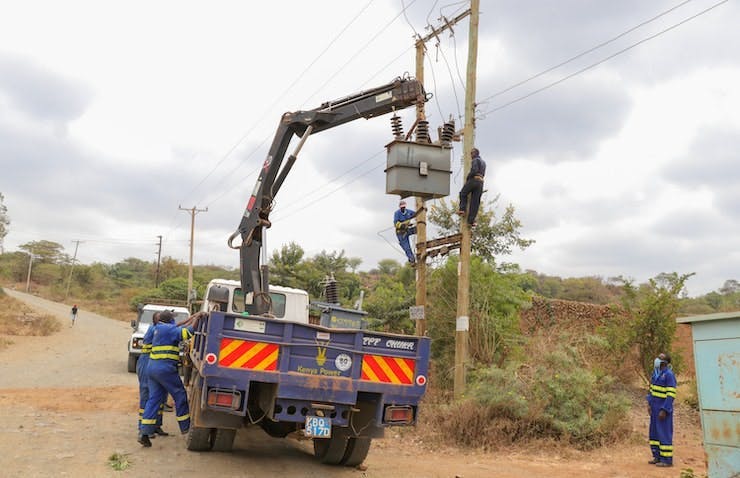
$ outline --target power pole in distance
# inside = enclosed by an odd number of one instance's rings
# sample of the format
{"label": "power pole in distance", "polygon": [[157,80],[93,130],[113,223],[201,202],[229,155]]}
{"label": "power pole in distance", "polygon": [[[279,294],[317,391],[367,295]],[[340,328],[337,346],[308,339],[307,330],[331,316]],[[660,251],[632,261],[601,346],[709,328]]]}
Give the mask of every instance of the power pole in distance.
{"label": "power pole in distance", "polygon": [[73,257],[72,261],[66,289],[65,297],[65,301],[66,301],[69,295],[69,291],[70,289],[72,276],[78,250],[79,244],[84,241],[76,240],[75,241],[71,241],[76,243],[75,251]]}
{"label": "power pole in distance", "polygon": [[161,261],[162,239],[162,235],[158,235],[159,243],[158,241],[157,263],[155,275],[155,288],[158,288],[159,283],[160,267]]}
{"label": "power pole in distance", "polygon": [[[426,282],[426,262],[427,256],[426,243],[427,239],[426,230],[426,219],[425,202],[423,198],[416,197],[415,207],[418,212],[416,221],[417,229],[417,251],[418,259],[416,269],[416,306],[421,308],[423,312],[420,318],[416,318],[416,335],[423,336],[426,332],[426,297],[427,293]],[[471,13],[469,9],[451,20],[444,19],[446,24],[432,29],[430,33],[423,37],[419,36],[415,44],[416,48],[416,80],[423,85],[424,81],[424,55],[426,42],[433,38],[438,39],[438,35],[447,29],[451,30],[454,25]],[[416,123],[426,120],[424,102],[418,102],[416,106]]]}
{"label": "power pole in distance", "polygon": [[189,262],[188,283],[187,302],[188,310],[191,304],[193,293],[192,295],[193,273],[193,260],[194,238],[194,233],[195,217],[198,212],[207,212],[209,208],[202,209],[198,209],[194,206],[193,208],[189,209],[178,206],[179,209],[190,213],[191,217],[191,228],[190,241]]}
{"label": "power pole in distance", "polygon": [[[471,231],[464,217],[460,220],[462,237],[461,241],[458,284],[455,347],[454,385],[454,398],[459,398],[464,394],[466,383],[466,366],[468,359],[469,324],[470,285]],[[466,177],[471,167],[470,153],[474,146],[475,136],[475,105],[478,40],[479,14],[480,0],[471,0],[471,13],[469,33],[469,45],[466,81],[465,114],[465,122],[463,136],[464,177]]]}
{"label": "power pole in distance", "polygon": [[26,289],[26,293],[30,293],[30,284],[31,274],[33,259],[34,257],[32,252],[29,252],[29,263],[27,277]]}

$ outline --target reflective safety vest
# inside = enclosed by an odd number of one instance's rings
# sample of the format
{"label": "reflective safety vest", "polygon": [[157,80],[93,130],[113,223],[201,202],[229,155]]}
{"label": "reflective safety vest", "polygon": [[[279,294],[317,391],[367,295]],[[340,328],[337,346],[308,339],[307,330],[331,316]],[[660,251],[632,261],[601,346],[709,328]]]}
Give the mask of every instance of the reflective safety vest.
{"label": "reflective safety vest", "polygon": [[184,340],[188,340],[192,335],[193,331],[192,327],[184,327],[166,323],[159,323],[154,328],[150,357],[151,360],[168,360],[179,361],[179,343]]}

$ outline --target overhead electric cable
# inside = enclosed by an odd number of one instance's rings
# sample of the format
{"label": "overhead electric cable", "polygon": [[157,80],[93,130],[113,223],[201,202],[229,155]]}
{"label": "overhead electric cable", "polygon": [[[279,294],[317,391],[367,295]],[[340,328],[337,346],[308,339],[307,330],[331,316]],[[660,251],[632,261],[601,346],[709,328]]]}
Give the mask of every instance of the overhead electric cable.
{"label": "overhead electric cable", "polygon": [[566,76],[533,91],[527,94],[505,103],[499,106],[485,111],[479,115],[482,116],[493,113],[512,105],[553,87],[606,62],[640,45],[680,26],[728,2],[730,0],[723,0],[669,27],[628,46],[598,61],[576,71]]}
{"label": "overhead electric cable", "polygon": [[278,214],[277,220],[281,220],[291,216],[301,211],[322,200],[340,190],[346,187],[372,172],[385,165],[385,161],[371,168],[336,188],[323,195],[316,199],[305,204],[301,207],[285,214],[281,215]]}
{"label": "overhead electric cable", "polygon": [[512,85],[478,102],[483,103],[525,84],[567,64],[609,44],[660,18],[677,9],[689,3],[694,0],[686,0],[662,12],[655,16],[638,24],[631,28],[611,38],[600,43],[595,46],[573,56],[557,64]]}
{"label": "overhead electric cable", "polygon": [[216,170],[233,152],[254,130],[261,123],[263,119],[290,91],[303,77],[307,72],[349,28],[365,11],[375,0],[370,0],[345,26],[298,76],[272,103],[259,117],[255,122],[239,139],[216,164],[185,196],[188,197],[210,177]]}
{"label": "overhead electric cable", "polygon": [[320,91],[327,85],[355,59],[387,29],[405,12],[405,8],[409,7],[416,2],[416,0],[412,0],[409,4],[383,27],[357,51],[353,54],[347,62],[346,62],[334,73],[315,91],[308,97],[301,107],[302,107]]}

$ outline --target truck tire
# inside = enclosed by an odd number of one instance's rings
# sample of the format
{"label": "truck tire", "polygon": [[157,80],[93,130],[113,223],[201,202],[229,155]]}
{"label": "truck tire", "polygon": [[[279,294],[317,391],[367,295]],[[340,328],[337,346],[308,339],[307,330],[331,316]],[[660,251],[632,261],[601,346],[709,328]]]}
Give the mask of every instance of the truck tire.
{"label": "truck tire", "polygon": [[348,442],[347,448],[341,463],[346,466],[351,466],[353,467],[361,464],[366,458],[370,448],[371,442],[371,438],[367,437],[358,437],[354,438],[350,438]]}
{"label": "truck tire", "polygon": [[332,437],[328,439],[313,438],[314,456],[319,459],[322,463],[332,465],[337,465],[341,464],[347,450],[348,438],[346,431],[340,428],[334,428],[332,431]]}
{"label": "truck tire", "polygon": [[[191,425],[186,436],[186,448],[191,451],[210,451],[213,445],[213,429],[209,428],[197,427],[193,425],[191,419]],[[188,399],[191,410],[196,410],[200,407],[200,403],[202,386],[202,380],[195,379],[188,391]]]}
{"label": "truck tire", "polygon": [[129,373],[136,373],[136,368],[138,356],[134,354],[129,354],[128,357],[128,361],[127,368]]}
{"label": "truck tire", "polygon": [[186,448],[191,451],[207,451],[211,450],[213,443],[211,438],[212,436],[212,429],[197,427],[191,425],[191,426],[186,436]]}
{"label": "truck tire", "polygon": [[232,429],[227,429],[219,428],[214,430],[212,442],[212,451],[227,452],[231,451],[233,447],[233,443],[236,435],[236,430]]}

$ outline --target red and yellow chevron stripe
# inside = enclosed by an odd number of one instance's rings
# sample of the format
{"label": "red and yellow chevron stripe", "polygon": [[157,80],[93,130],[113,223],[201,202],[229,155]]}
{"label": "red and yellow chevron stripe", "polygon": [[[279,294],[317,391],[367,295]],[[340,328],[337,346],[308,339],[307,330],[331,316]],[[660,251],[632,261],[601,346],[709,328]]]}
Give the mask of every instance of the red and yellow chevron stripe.
{"label": "red and yellow chevron stripe", "polygon": [[220,343],[219,358],[219,365],[224,367],[271,371],[277,370],[277,365],[279,350],[279,346],[275,344],[256,342],[227,338],[223,338]]}
{"label": "red and yellow chevron stripe", "polygon": [[412,359],[373,355],[363,355],[361,380],[409,385],[413,384],[415,365],[415,361]]}

